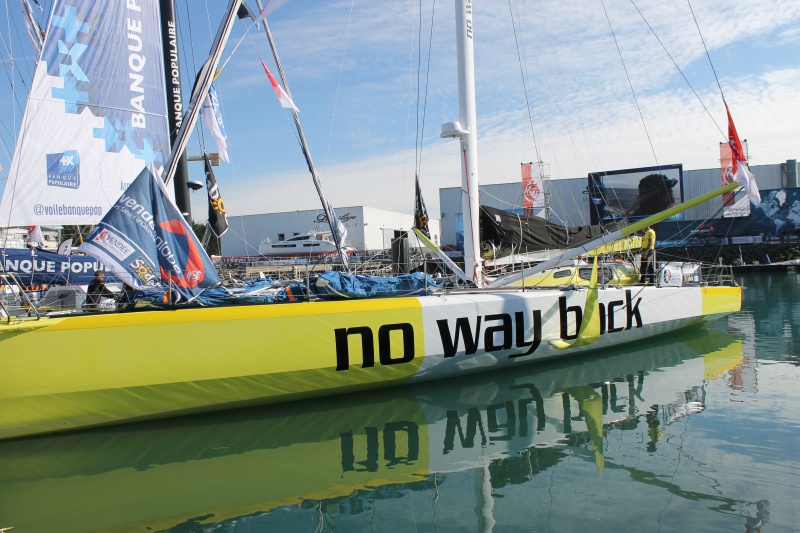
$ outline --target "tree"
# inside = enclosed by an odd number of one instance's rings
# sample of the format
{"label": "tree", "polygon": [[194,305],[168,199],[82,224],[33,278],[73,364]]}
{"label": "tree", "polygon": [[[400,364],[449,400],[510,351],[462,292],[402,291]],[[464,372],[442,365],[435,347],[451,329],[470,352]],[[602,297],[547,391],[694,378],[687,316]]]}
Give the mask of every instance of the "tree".
{"label": "tree", "polygon": [[73,246],[76,246],[83,241],[84,237],[89,235],[89,233],[93,230],[94,226],[89,225],[85,226],[68,225],[61,228],[61,240],[63,241],[71,238],[73,241]]}
{"label": "tree", "polygon": [[205,246],[205,249],[209,256],[214,255],[220,255],[221,246],[220,245],[220,239],[213,234],[213,232],[206,223],[200,223],[192,222],[192,226],[195,233],[199,240],[203,242],[207,231],[211,232],[208,242]]}

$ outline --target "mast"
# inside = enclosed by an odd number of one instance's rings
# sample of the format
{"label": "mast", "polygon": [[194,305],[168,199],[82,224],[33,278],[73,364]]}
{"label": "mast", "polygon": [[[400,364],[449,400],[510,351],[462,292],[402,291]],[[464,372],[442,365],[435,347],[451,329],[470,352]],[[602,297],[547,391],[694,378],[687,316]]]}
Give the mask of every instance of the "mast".
{"label": "mast", "polygon": [[[181,88],[180,62],[177,41],[177,33],[174,0],[160,0],[160,7],[162,38],[162,44],[165,73],[165,87],[168,107],[167,111],[171,146],[175,145],[178,132],[183,120],[183,104]],[[185,151],[181,151],[177,165],[174,186],[176,204],[187,221],[192,223],[190,193],[188,186],[188,167]]]}
{"label": "mast", "polygon": [[462,181],[461,201],[463,222],[465,273],[479,288],[483,286],[482,260],[480,256],[479,211],[479,195],[476,106],[475,100],[473,30],[472,17],[472,0],[455,0],[456,18],[456,30],[459,94],[459,122],[442,125],[441,137],[460,138]]}
{"label": "mast", "polygon": [[202,102],[210,87],[221,56],[233,25],[241,0],[230,0],[226,13],[213,42],[209,56],[198,74],[188,107],[178,132],[163,174],[164,181],[167,185],[174,176],[180,160],[180,156],[184,151],[197,120]]}
{"label": "mast", "polygon": [[[343,249],[344,245],[344,240],[338,226],[336,216],[324,193],[319,176],[312,160],[302,128],[297,111],[292,108],[291,110],[301,146],[302,151],[305,158],[315,186],[321,201],[339,256],[346,271],[349,272],[347,256]],[[266,18],[263,21],[265,33],[268,39],[284,89],[291,99],[291,92],[280,61]],[[261,0],[255,0],[260,12],[262,9],[262,4]]]}

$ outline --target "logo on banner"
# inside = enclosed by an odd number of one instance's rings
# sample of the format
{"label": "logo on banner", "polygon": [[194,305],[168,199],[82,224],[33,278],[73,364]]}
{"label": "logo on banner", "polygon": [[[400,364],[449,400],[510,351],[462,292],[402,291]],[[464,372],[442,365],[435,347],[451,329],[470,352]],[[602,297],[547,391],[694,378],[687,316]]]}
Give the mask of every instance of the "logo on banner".
{"label": "logo on banner", "polygon": [[[188,288],[196,287],[204,278],[205,272],[202,255],[189,234],[189,230],[182,219],[171,219],[159,224],[159,228],[163,229],[165,239],[168,234],[186,236],[186,245],[185,249],[188,254],[187,263],[183,269],[177,264],[175,256],[169,249],[169,242],[164,242],[159,248],[159,252],[172,266],[174,270],[167,271],[160,265],[162,280],[169,279],[179,287]],[[178,248],[184,248],[176,242],[172,242]]]}
{"label": "logo on banner", "polygon": [[524,201],[528,202],[532,205],[536,203],[541,194],[541,191],[537,184],[533,181],[527,182],[524,187]]}
{"label": "logo on banner", "polygon": [[133,250],[122,238],[106,229],[104,229],[92,239],[94,243],[110,253],[119,260],[123,260],[131,254]]}
{"label": "logo on banner", "polygon": [[159,281],[158,277],[147,261],[143,257],[139,256],[129,265],[131,271],[144,285],[153,286],[158,285]]}
{"label": "logo on banner", "polygon": [[[352,215],[349,211],[342,216],[338,217],[340,221],[345,222],[357,219],[357,215]],[[323,223],[327,223],[328,219],[325,213],[321,213],[315,218],[313,222],[321,224]]]}
{"label": "logo on banner", "polygon": [[46,154],[47,172],[47,185],[72,189],[78,189],[80,185],[80,165],[79,156],[77,150],[68,150],[61,153],[50,154]]}

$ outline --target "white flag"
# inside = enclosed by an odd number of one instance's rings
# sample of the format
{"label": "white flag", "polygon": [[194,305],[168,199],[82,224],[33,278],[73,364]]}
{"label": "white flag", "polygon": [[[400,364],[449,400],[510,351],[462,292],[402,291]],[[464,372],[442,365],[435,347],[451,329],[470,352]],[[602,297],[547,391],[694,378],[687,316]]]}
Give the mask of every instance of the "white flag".
{"label": "white flag", "polygon": [[219,103],[215,89],[212,84],[200,110],[201,118],[204,124],[211,133],[215,140],[218,153],[223,161],[230,163],[227,151],[226,133],[219,107]]}
{"label": "white flag", "polygon": [[344,247],[347,234],[347,228],[336,214],[329,201],[327,205],[329,211],[333,216],[333,225],[336,229],[338,239],[337,241],[340,247]]}
{"label": "white flag", "polygon": [[299,112],[299,109],[295,105],[291,98],[277,82],[268,69],[262,59],[261,61],[262,67],[267,75],[272,86],[280,102],[282,107],[294,109],[294,111]]}
{"label": "white flag", "polygon": [[40,226],[29,226],[28,231],[28,237],[27,241],[29,245],[37,245],[42,246],[44,243],[44,238]]}
{"label": "white flag", "polygon": [[287,0],[267,0],[258,15],[254,22],[256,24],[260,23],[263,20],[270,14],[289,1]]}

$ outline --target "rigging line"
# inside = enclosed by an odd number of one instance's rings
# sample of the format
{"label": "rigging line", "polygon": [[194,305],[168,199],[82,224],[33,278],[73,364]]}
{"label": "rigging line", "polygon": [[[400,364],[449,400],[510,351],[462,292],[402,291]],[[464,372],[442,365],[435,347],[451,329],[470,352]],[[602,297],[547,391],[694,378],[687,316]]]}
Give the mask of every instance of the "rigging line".
{"label": "rigging line", "polygon": [[[189,41],[191,45],[194,41],[191,19],[191,12],[188,4],[188,0],[185,0],[186,12],[186,19],[189,31]],[[192,91],[193,91],[195,82],[197,81],[197,73],[196,60],[194,52],[194,46],[190,46],[189,48],[191,52],[192,64],[192,69],[195,79],[192,84]],[[186,47],[182,32],[178,32],[181,34],[182,48],[184,51]],[[202,128],[198,128],[199,131],[198,136],[198,142],[203,136]],[[205,146],[204,141],[201,146]],[[192,95],[190,93],[190,100]]]}
{"label": "rigging line", "polygon": [[[425,77],[425,86],[423,95],[422,122],[421,127],[419,124],[419,111],[417,117],[418,124],[417,133],[419,140],[418,147],[418,151],[416,159],[416,167],[415,171],[417,176],[419,176],[421,169],[423,144],[427,105],[427,99],[430,80],[430,71],[435,9],[436,2],[434,0],[432,6],[429,37],[428,44],[428,53]],[[421,61],[418,61],[418,93],[417,106],[419,106],[419,70]],[[422,32],[421,17],[422,9],[420,4],[420,37]],[[418,51],[421,55],[421,42]]]}
{"label": "rigging line", "polygon": [[[15,85],[13,79],[13,72],[16,62],[13,57],[13,53],[9,52],[9,47],[2,33],[0,33],[0,40],[3,44],[9,56],[9,63],[3,65],[11,87],[14,101],[17,103],[17,107],[21,113],[22,111],[22,107],[17,97],[16,92],[14,89]],[[22,76],[20,80],[28,93],[29,89]],[[8,71],[10,65],[12,71],[10,75]]]}
{"label": "rigging line", "polygon": [[[725,133],[715,121],[713,116],[675,60],[648,21],[633,0],[630,1],[652,33],[685,81],[703,108],[709,116],[714,124],[725,137]],[[713,71],[714,69],[707,48],[705,50]],[[693,10],[692,13],[695,23],[698,28],[698,33],[700,32],[696,17],[695,19]],[[704,49],[706,44],[703,40],[702,34],[700,34],[701,41],[703,41]],[[719,81],[717,78],[715,70],[714,75],[719,87]],[[720,87],[720,93],[722,93],[721,85]],[[691,11],[691,4],[688,5]]]}
{"label": "rigging line", "polygon": [[[700,30],[698,22],[690,2],[691,1],[687,0],[687,3],[692,14],[693,19],[697,28],[698,32],[702,42],[716,81],[722,97],[724,102],[725,100],[724,93],[720,83],[708,50],[704,39]],[[720,128],[721,133],[723,131]],[[727,136],[723,132],[723,135]]]}
{"label": "rigging line", "polygon": [[421,56],[422,12],[422,0],[420,0],[419,5],[418,17],[419,21],[419,33],[417,33],[417,59],[416,94],[415,117],[415,133],[414,168],[415,176],[418,180],[419,175],[420,157],[420,128],[419,124],[420,120],[420,86]]}
{"label": "rigging line", "polygon": [[632,93],[634,101],[636,106],[652,152],[657,166],[660,166],[658,160],[653,143],[646,125],[645,120],[629,75],[627,67],[625,64],[618,41],[609,17],[604,0],[601,0],[601,4],[603,8],[618,54]]}
{"label": "rigging line", "polygon": [[[531,108],[523,63],[526,65],[524,53],[524,47],[521,47],[515,22],[514,12],[512,8],[511,0],[508,3],[510,15],[514,36],[523,88],[531,131],[537,162],[541,162],[542,159],[538,143],[537,144],[536,133]],[[519,21],[519,16],[517,13],[517,21]]]}
{"label": "rigging line", "polygon": [[[16,36],[17,41],[22,48],[25,41],[20,37],[19,30],[19,24],[16,24],[13,26],[14,30],[14,36]],[[25,64],[25,68],[30,79],[32,80],[32,74],[30,70],[30,65],[26,62],[22,62]],[[12,37],[9,29],[9,40],[13,43]],[[38,60],[38,55],[33,59],[35,64]],[[30,31],[34,32],[37,30],[33,27]],[[9,55],[13,56],[13,49],[11,54]],[[21,75],[20,77],[21,81],[23,79]]]}
{"label": "rigging line", "polygon": [[[345,57],[346,57],[350,31],[352,22],[352,17],[354,9],[354,0],[351,0],[350,9],[345,37],[344,47],[343,47],[339,73],[335,95],[328,138],[323,166],[323,174],[327,173],[331,145],[336,114],[340,92],[344,66]],[[288,87],[286,89],[288,92]]]}
{"label": "rigging line", "polygon": [[[588,169],[591,160],[593,159],[597,161],[600,168],[604,167],[591,142],[587,134],[587,128],[583,120],[581,113],[576,113],[577,120],[585,143],[588,156],[586,160],[578,148],[578,144],[571,129],[565,119],[565,114],[561,107],[558,99],[552,99],[552,103],[563,123],[563,128],[568,138],[576,158]],[[563,82],[566,87],[566,82],[557,55],[548,41],[547,45],[550,52],[557,67],[556,71]],[[558,169],[562,169],[561,164],[555,152],[553,152],[552,156]],[[546,76],[543,80],[548,90],[548,94],[553,94],[553,91]],[[572,196],[572,207],[580,208],[579,202]],[[555,199],[562,208],[567,204],[559,197]],[[549,138],[549,133],[545,130],[545,136]]]}
{"label": "rigging line", "polygon": [[[416,17],[411,17],[412,23],[412,28],[410,41],[409,60],[409,71],[407,86],[406,121],[406,126],[405,133],[402,144],[403,150],[403,164],[402,183],[405,184],[407,176],[407,167],[408,153],[407,140],[409,139],[410,121],[410,114],[412,106],[412,98],[414,63],[414,53],[415,49],[414,42],[414,37],[417,35],[416,30]],[[418,127],[419,82],[417,85],[417,90],[416,107],[415,111],[417,124],[415,134],[414,159],[415,174],[416,174]],[[422,10],[421,1],[412,0],[413,9],[416,10],[418,5],[420,10]],[[415,196],[415,205],[414,209],[416,209],[416,193]],[[401,222],[400,227],[403,227]]]}

